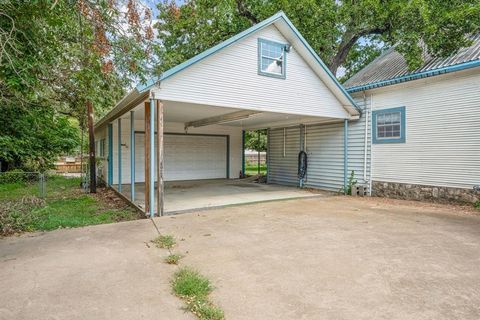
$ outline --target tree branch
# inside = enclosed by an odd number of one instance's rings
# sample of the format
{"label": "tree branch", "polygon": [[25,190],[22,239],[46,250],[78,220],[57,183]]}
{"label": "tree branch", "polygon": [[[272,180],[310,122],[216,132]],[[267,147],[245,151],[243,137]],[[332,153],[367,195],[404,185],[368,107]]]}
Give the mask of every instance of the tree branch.
{"label": "tree branch", "polygon": [[258,21],[255,15],[251,12],[250,12],[248,8],[246,8],[245,3],[241,0],[236,0],[237,9],[239,14],[244,17],[248,19],[253,24],[257,24],[258,22]]}

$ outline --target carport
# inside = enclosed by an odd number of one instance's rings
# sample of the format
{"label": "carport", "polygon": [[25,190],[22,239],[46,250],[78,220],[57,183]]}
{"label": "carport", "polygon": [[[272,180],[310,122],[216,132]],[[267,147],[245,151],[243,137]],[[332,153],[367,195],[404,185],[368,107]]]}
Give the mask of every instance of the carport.
{"label": "carport", "polygon": [[[135,88],[120,101],[94,128],[99,148],[97,152],[103,160],[100,174],[108,184],[150,215],[207,207],[310,196],[309,192],[297,189],[296,169],[298,155],[306,146],[306,126],[336,123],[335,130],[329,130],[335,139],[322,138],[343,152],[341,160],[324,153],[322,161],[332,160],[340,170],[333,179],[343,185],[347,175],[347,134],[348,120],[358,120],[360,113],[353,101],[284,14],[280,12],[266,20],[165,72],[161,76]],[[237,179],[243,175],[244,130],[275,129],[273,151],[266,161],[274,164],[275,171],[270,182],[289,186],[258,185]]]}

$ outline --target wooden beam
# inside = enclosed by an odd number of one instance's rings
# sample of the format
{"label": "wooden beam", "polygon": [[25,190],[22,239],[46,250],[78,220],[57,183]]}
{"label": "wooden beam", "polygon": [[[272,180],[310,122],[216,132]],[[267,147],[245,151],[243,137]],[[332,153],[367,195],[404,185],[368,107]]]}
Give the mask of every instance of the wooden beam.
{"label": "wooden beam", "polygon": [[150,117],[149,115],[150,123],[149,127],[150,131],[149,137],[150,136],[149,142],[150,148],[150,175],[149,179],[150,183],[149,191],[150,193],[149,198],[150,202],[149,206],[150,212],[150,218],[154,218],[155,208],[155,142],[154,144],[155,136],[155,101],[152,97],[150,100]]}
{"label": "wooden beam", "polygon": [[163,122],[163,103],[159,100],[156,101],[157,107],[157,181],[158,185],[157,190],[157,211],[159,216],[163,216],[164,210],[164,188],[163,171],[164,149],[163,133],[164,129]]}
{"label": "wooden beam", "polygon": [[240,120],[246,119],[253,115],[261,113],[260,111],[241,110],[243,111],[239,111],[226,114],[202,119],[185,123],[185,129],[188,129],[190,127],[198,127],[217,124],[225,123]]}
{"label": "wooden beam", "polygon": [[150,145],[150,103],[146,101],[144,105],[145,113],[145,214],[148,215],[150,211],[150,152],[151,154]]}

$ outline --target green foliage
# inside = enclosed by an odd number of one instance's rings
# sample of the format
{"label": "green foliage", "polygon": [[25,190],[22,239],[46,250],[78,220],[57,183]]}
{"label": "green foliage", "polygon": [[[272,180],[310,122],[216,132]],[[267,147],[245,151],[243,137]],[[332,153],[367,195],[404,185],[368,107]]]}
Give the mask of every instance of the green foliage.
{"label": "green foliage", "polygon": [[153,240],[151,242],[155,244],[157,248],[161,248],[170,249],[174,247],[176,243],[176,242],[173,236],[169,235],[161,235],[159,236]]}
{"label": "green foliage", "polygon": [[209,280],[198,272],[190,268],[185,267],[178,270],[175,274],[172,282],[172,286],[173,292],[177,295],[181,297],[194,297],[203,298],[207,296],[212,290],[212,288]]}
{"label": "green foliage", "polygon": [[281,10],[285,12],[309,43],[331,70],[335,73],[340,66],[346,67],[347,75],[358,69],[378,55],[384,45],[388,47],[397,44],[397,48],[405,57],[410,68],[418,67],[422,62],[422,43],[427,47],[428,52],[436,56],[447,56],[468,43],[466,35],[479,29],[480,2],[476,0],[454,1],[403,0],[393,1],[372,0],[348,1],[319,0],[321,1],[303,0],[292,1],[288,0],[229,0],[223,1],[201,0],[186,0],[179,6],[173,1],[168,1],[158,4],[160,22],[156,25],[162,45],[157,52],[162,63],[159,69],[165,70],[238,33]]}
{"label": "green foliage", "polygon": [[[121,98],[132,81],[145,80],[151,63],[150,56],[153,34],[150,24],[150,9],[144,7],[138,1],[128,1],[127,9],[118,7],[122,4],[107,0],[90,1],[82,0],[71,0],[57,1],[49,0],[27,1],[3,0],[0,4],[0,96],[1,113],[0,136],[0,161],[11,167],[26,167],[30,170],[43,170],[49,167],[53,158],[72,151],[72,145],[78,145],[78,126],[86,127],[86,101],[92,101],[97,115],[101,116]],[[71,117],[76,118],[77,122],[71,124]]]}
{"label": "green foliage", "polygon": [[352,187],[356,185],[358,181],[355,178],[355,174],[353,170],[352,170],[347,182],[347,187],[345,192],[344,193],[348,195],[352,195]]}
{"label": "green foliage", "polygon": [[0,184],[0,236],[19,232],[41,230],[53,230],[58,228],[77,227],[89,225],[131,220],[138,218],[138,214],[128,207],[120,208],[113,208],[107,203],[96,197],[82,193],[79,187],[81,179],[75,178],[66,178],[57,176],[47,178],[47,200],[38,199],[38,182],[18,182],[6,184]]}
{"label": "green foliage", "polygon": [[165,262],[168,264],[172,264],[177,265],[180,259],[184,257],[183,256],[179,254],[170,254],[165,258]]}
{"label": "green foliage", "polygon": [[77,149],[80,141],[80,132],[78,126],[73,125],[68,117],[60,115],[51,109],[39,107],[21,108],[11,105],[0,105],[0,113],[2,116],[0,119],[0,161],[4,162],[8,165],[6,169],[18,168],[22,168],[28,171],[44,171],[52,167],[55,160],[62,154],[67,154]]}
{"label": "green foliage", "polygon": [[256,131],[246,131],[245,134],[245,148],[248,149],[258,151],[267,151],[267,135],[266,130],[258,130]]}
{"label": "green foliage", "polygon": [[174,277],[171,283],[173,292],[178,296],[185,300],[186,303],[189,310],[202,320],[220,320],[224,319],[224,314],[222,310],[214,305],[208,300],[208,296],[213,289],[208,279],[196,271],[190,268],[180,268],[174,275]]}
{"label": "green foliage", "polygon": [[479,210],[480,210],[480,201],[476,201],[474,204],[474,207]]}

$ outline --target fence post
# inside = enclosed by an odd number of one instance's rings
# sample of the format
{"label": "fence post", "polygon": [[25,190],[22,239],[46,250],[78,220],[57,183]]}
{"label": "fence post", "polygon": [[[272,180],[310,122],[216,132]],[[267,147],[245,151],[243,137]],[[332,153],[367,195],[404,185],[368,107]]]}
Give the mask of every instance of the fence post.
{"label": "fence post", "polygon": [[45,179],[45,175],[44,173],[40,173],[39,176],[39,188],[40,198],[44,199],[46,196],[46,188]]}

